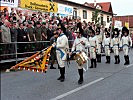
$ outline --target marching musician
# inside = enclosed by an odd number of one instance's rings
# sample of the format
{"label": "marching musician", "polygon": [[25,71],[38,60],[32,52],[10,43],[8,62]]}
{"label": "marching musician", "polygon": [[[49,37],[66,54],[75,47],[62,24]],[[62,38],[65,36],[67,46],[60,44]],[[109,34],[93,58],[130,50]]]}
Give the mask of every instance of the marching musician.
{"label": "marching musician", "polygon": [[115,64],[119,64],[120,62],[119,51],[120,45],[120,41],[118,28],[115,28],[113,34],[113,38],[111,42],[111,48],[113,48],[114,56],[115,60]]}
{"label": "marching musician", "polygon": [[89,40],[90,46],[89,50],[91,62],[91,64],[90,68],[96,68],[97,67],[96,58],[96,49],[99,44],[98,43],[97,39],[95,35],[95,31],[92,29],[90,29],[90,35]]}
{"label": "marching musician", "polygon": [[100,64],[101,60],[101,51],[102,39],[102,35],[100,33],[100,27],[97,27],[96,30],[96,36],[98,43],[96,56],[97,60],[97,62],[99,62]]}
{"label": "marching musician", "polygon": [[68,38],[66,36],[63,32],[63,30],[60,25],[59,25],[57,29],[57,31],[59,35],[56,42],[56,53],[57,59],[60,69],[60,74],[61,76],[56,80],[60,80],[60,82],[64,82],[65,78],[65,64],[64,66],[65,61],[67,58],[67,54],[69,50]]}
{"label": "marching musician", "polygon": [[106,59],[106,63],[110,63],[110,47],[111,41],[110,34],[107,30],[105,33],[105,38],[103,40],[102,46],[104,47]]}
{"label": "marching musician", "polygon": [[[71,52],[71,56],[74,51],[79,52],[85,52],[85,47],[89,46],[89,42],[88,42],[87,38],[83,37],[81,32],[77,29],[75,32],[76,34],[77,32],[77,37],[74,41]],[[83,82],[83,66],[79,66],[78,64],[78,72],[80,77],[78,81],[78,84],[82,84]]]}
{"label": "marching musician", "polygon": [[121,41],[121,47],[123,48],[125,61],[124,65],[126,65],[130,64],[128,53],[129,53],[129,48],[132,47],[132,41],[130,36],[129,35],[129,30],[125,27],[122,28],[122,33],[123,35]]}

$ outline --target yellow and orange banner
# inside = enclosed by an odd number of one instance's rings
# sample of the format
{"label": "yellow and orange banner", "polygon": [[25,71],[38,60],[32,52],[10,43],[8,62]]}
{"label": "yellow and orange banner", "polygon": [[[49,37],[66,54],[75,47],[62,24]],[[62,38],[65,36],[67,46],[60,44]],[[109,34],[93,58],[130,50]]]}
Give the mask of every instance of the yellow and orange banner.
{"label": "yellow and orange banner", "polygon": [[56,13],[58,10],[58,4],[55,2],[51,2],[44,0],[21,0],[20,7],[23,8],[34,10],[36,10],[46,12],[52,12]]}
{"label": "yellow and orange banner", "polygon": [[19,63],[14,66],[11,67],[10,70],[14,69],[27,70],[35,72],[47,72],[49,59],[51,50],[52,48],[52,46],[48,47],[43,50],[39,52],[38,52],[30,57]]}

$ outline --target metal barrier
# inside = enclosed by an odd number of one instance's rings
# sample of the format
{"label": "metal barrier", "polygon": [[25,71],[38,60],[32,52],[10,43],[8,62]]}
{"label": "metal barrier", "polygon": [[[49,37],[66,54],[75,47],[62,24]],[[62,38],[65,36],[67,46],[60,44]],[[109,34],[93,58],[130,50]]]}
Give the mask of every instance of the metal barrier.
{"label": "metal barrier", "polygon": [[26,57],[28,57],[40,50],[45,48],[46,47],[50,45],[50,41],[37,41],[35,42],[18,42],[4,43],[0,43],[0,63],[12,62],[15,61],[16,63],[20,60],[22,60]]}
{"label": "metal barrier", "polygon": [[[50,41],[38,41],[34,42],[18,42],[4,43],[0,43],[0,64],[5,63],[12,62],[14,62],[19,63],[17,62],[25,59],[25,58],[30,56],[37,52],[38,51],[39,51],[47,47],[48,46],[50,46]],[[70,40],[69,42],[70,48],[71,48],[73,41],[74,40]]]}

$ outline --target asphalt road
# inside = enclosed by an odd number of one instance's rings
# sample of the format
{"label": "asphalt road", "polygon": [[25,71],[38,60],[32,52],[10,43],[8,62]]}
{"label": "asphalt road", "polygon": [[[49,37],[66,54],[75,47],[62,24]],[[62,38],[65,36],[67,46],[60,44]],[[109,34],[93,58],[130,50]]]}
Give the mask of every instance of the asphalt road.
{"label": "asphalt road", "polygon": [[56,79],[59,77],[59,70],[57,69],[48,69],[47,73],[41,74],[43,73],[37,73],[26,71],[20,71],[7,73],[3,72],[1,74],[1,100],[133,100],[133,50],[131,51],[130,52],[130,65],[128,65],[124,66],[124,61],[123,52],[120,53],[121,61],[121,63],[116,65],[115,63],[114,65],[114,58],[112,53],[111,56],[112,54],[111,64],[105,64],[105,56],[102,57],[102,63],[98,63],[98,65],[96,69],[89,69],[85,72],[84,73],[84,82],[82,85],[78,85],[77,81],[78,81],[79,76],[77,71],[76,62],[72,61],[69,68],[67,66],[66,69],[66,78],[65,82],[60,82]]}

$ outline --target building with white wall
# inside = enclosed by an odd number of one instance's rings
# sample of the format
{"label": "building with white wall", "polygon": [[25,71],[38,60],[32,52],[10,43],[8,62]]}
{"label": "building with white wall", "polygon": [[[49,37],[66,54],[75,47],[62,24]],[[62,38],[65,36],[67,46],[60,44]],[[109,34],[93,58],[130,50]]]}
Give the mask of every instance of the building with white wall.
{"label": "building with white wall", "polygon": [[63,0],[53,0],[53,1],[58,3],[59,5],[63,4],[64,6],[68,6],[68,9],[70,6],[73,10],[72,9],[73,13],[73,14],[69,16],[73,16],[75,18],[81,18],[81,21],[92,22],[92,18],[93,14],[91,13],[95,12],[96,9],[99,9],[99,12],[98,17],[100,18],[99,23],[103,25],[108,28],[112,22],[113,13],[112,9],[111,2],[95,3],[88,3],[86,2],[83,4],[76,3],[71,1]]}

